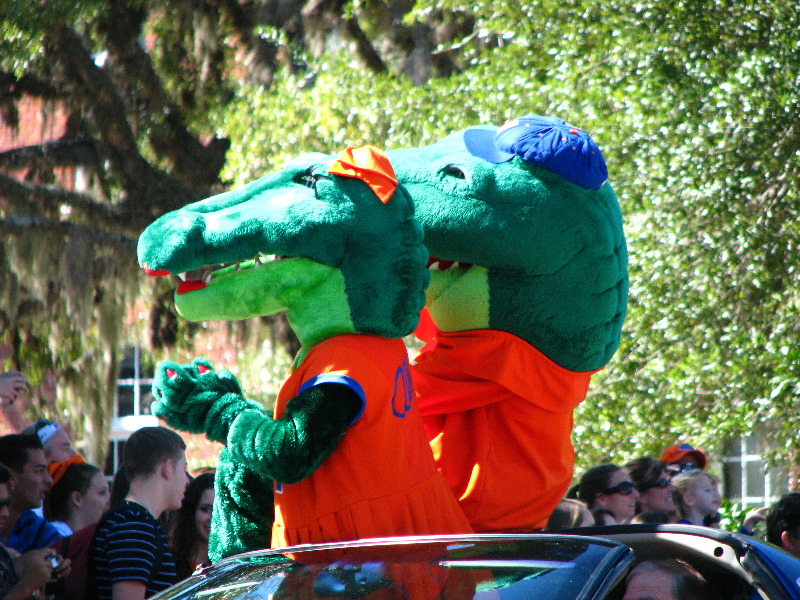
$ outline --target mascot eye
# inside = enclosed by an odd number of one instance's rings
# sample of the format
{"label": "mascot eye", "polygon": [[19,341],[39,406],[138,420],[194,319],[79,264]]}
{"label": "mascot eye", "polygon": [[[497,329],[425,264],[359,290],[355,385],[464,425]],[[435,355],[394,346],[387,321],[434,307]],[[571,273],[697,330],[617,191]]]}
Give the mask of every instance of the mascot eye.
{"label": "mascot eye", "polygon": [[311,189],[316,189],[317,182],[324,177],[321,175],[315,175],[309,172],[303,175],[296,180],[299,183]]}
{"label": "mascot eye", "polygon": [[462,168],[453,164],[445,166],[442,170],[442,172],[447,175],[453,177],[460,179],[467,179],[466,174]]}

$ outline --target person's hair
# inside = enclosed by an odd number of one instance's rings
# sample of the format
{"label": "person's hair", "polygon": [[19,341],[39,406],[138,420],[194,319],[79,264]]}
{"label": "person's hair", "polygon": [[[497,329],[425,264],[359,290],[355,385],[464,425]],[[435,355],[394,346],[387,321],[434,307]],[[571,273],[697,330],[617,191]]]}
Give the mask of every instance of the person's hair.
{"label": "person's hair", "polygon": [[664,464],[660,460],[650,457],[643,457],[627,462],[624,467],[630,476],[633,483],[639,492],[645,491],[650,488],[660,479],[664,470]]}
{"label": "person's hair", "polygon": [[591,510],[592,514],[594,518],[595,525],[600,526],[606,526],[605,517],[610,517],[617,524],[617,518],[613,511],[603,508],[596,508]]}
{"label": "person's hair", "polygon": [[172,551],[175,561],[178,579],[184,579],[193,573],[192,559],[199,542],[195,516],[202,494],[208,489],[213,489],[215,473],[207,472],[199,475],[191,481],[187,487],[175,524]]}
{"label": "person's hair", "polygon": [[578,498],[587,504],[590,509],[594,507],[596,498],[598,494],[602,493],[609,488],[611,478],[620,468],[618,465],[610,463],[592,467],[585,472],[580,479],[578,486]]}
{"label": "person's hair", "polygon": [[9,434],[4,436],[0,437],[0,462],[8,468],[17,472],[21,472],[28,461],[30,456],[29,450],[44,450],[38,436],[25,434]]}
{"label": "person's hair", "polygon": [[71,499],[73,492],[86,493],[90,486],[93,478],[102,471],[97,467],[87,463],[77,463],[69,466],[62,477],[56,482],[51,487],[44,504],[44,516],[51,521],[67,521],[70,515]]}
{"label": "person's hair", "polygon": [[560,501],[551,514],[544,529],[547,530],[557,530],[575,528],[581,526],[583,519],[585,505],[580,501],[573,499],[565,498]]}
{"label": "person's hair", "polygon": [[113,477],[111,487],[110,504],[111,508],[116,506],[123,501],[124,501],[130,489],[130,483],[128,479],[123,465],[119,467]]}
{"label": "person's hair", "polygon": [[142,427],[132,434],[125,444],[123,452],[123,463],[128,481],[132,481],[138,477],[153,474],[164,461],[171,459],[177,460],[183,455],[186,446],[182,438],[176,432],[161,426]]}
{"label": "person's hair", "polygon": [[10,480],[10,474],[7,468],[2,464],[0,464],[0,485],[8,484]]}
{"label": "person's hair", "polygon": [[576,483],[569,487],[564,497],[566,499],[570,499],[577,500],[578,498],[579,485],[580,484]]}
{"label": "person's hair", "polygon": [[706,479],[711,483],[715,483],[716,479],[707,472],[700,470],[694,470],[685,472],[672,478],[672,483],[675,488],[674,497],[675,504],[678,510],[678,514],[682,517],[686,517],[686,506],[684,502],[684,497],[686,493],[692,490],[696,483],[702,479]]}
{"label": "person's hair", "polygon": [[671,519],[670,515],[662,511],[652,510],[654,511],[644,511],[637,514],[631,519],[630,523],[635,524],[643,524],[647,523],[654,524],[669,524]]}
{"label": "person's hair", "polygon": [[779,547],[782,547],[781,535],[784,531],[788,532],[791,536],[796,538],[800,524],[800,493],[795,492],[784,495],[771,507],[767,515],[766,519],[767,541]]}
{"label": "person's hair", "polygon": [[687,563],[681,560],[672,558],[648,560],[639,563],[630,571],[626,578],[626,586],[635,575],[660,572],[671,576],[673,596],[678,600],[707,600],[709,596],[708,584],[704,577],[695,569]]}

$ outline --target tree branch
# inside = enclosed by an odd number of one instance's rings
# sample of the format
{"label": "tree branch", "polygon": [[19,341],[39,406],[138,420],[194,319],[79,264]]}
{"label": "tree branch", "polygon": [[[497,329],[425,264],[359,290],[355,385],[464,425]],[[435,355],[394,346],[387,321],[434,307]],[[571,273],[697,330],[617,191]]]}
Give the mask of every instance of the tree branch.
{"label": "tree branch", "polygon": [[367,67],[374,72],[379,73],[383,73],[388,70],[380,55],[364,32],[360,25],[356,16],[351,16],[344,21],[345,29],[350,37],[355,41],[357,50],[362,59]]}
{"label": "tree branch", "polygon": [[135,137],[128,122],[125,104],[119,96],[118,88],[107,72],[96,65],[84,46],[80,37],[70,28],[63,26],[56,31],[49,33],[45,40],[45,53],[53,62],[62,66],[70,86],[91,106],[91,117],[105,146],[112,171],[119,179],[128,202],[135,203],[144,209],[137,214],[158,213],[175,209],[205,194],[201,191],[194,192],[149,164],[139,153]]}
{"label": "tree branch", "polygon": [[19,234],[34,229],[62,234],[66,236],[79,234],[87,236],[97,245],[105,245],[136,254],[137,239],[120,234],[109,233],[86,225],[71,222],[35,217],[7,217],[0,220],[0,233],[7,235]]}
{"label": "tree branch", "polygon": [[225,154],[230,144],[228,140],[215,138],[206,146],[189,132],[180,110],[169,98],[148,54],[143,50],[138,40],[141,28],[141,16],[126,1],[114,0],[107,18],[99,20],[98,27],[108,42],[114,68],[120,70],[128,81],[136,81],[137,93],[148,107],[148,114],[155,118],[150,135],[150,140],[156,151],[172,163],[174,176],[180,180],[194,185],[207,186],[218,182],[219,172],[224,164]]}
{"label": "tree branch", "polygon": [[0,172],[0,198],[5,198],[17,209],[34,214],[42,214],[43,208],[52,214],[57,214],[60,205],[67,205],[79,211],[94,222],[109,224],[116,229],[127,229],[131,225],[126,216],[116,207],[98,202],[93,197],[76,192],[66,190],[58,187],[25,183]]}
{"label": "tree branch", "polygon": [[0,168],[8,170],[18,170],[33,167],[61,167],[94,166],[98,164],[99,156],[97,144],[95,140],[85,138],[68,140],[64,139],[32,146],[18,148],[4,152],[0,152]]}

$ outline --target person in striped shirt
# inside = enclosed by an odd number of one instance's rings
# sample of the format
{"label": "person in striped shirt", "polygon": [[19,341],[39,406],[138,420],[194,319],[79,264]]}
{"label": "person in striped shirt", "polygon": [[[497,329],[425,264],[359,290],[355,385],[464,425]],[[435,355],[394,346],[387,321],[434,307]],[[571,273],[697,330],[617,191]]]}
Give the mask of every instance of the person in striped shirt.
{"label": "person in striped shirt", "polygon": [[174,559],[167,540],[158,518],[166,511],[180,508],[188,480],[186,472],[185,444],[178,434],[163,427],[145,427],[134,432],[125,445],[123,456],[123,466],[130,482],[130,489],[124,501],[111,509],[98,524],[90,550],[87,590],[94,590],[98,600],[142,600],[172,585],[177,579]]}

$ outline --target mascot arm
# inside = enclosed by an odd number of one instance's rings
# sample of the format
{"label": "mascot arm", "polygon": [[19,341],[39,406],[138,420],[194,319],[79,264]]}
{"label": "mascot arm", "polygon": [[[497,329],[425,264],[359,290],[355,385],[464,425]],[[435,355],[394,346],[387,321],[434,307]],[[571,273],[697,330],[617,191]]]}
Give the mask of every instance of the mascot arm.
{"label": "mascot arm", "polygon": [[151,408],[153,414],[165,420],[171,427],[192,433],[205,433],[209,439],[225,443],[229,428],[236,416],[246,410],[265,411],[259,404],[246,400],[242,394],[241,388],[235,377],[226,370],[215,371],[210,363],[205,359],[197,358],[190,363],[181,365],[171,361],[164,361],[157,366],[152,392],[155,399]]}
{"label": "mascot arm", "polygon": [[232,457],[243,465],[279,482],[287,484],[295,483],[308,477],[332,453],[347,430],[363,409],[362,398],[348,386],[336,383],[323,383],[304,390],[288,402],[284,415],[277,419],[272,419],[261,411],[247,410],[238,415],[233,422],[228,435],[227,446]]}

